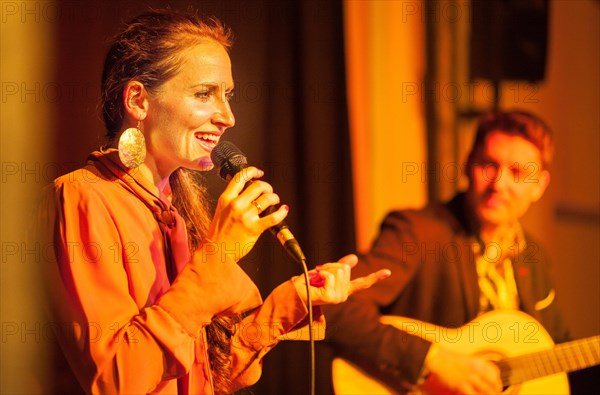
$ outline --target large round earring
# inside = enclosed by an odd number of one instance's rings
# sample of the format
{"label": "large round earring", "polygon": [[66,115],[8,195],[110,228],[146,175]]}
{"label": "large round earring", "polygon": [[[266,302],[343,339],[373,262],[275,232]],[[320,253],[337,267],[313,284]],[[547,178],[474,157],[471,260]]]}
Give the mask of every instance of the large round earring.
{"label": "large round earring", "polygon": [[146,156],[146,150],[145,139],[140,129],[140,122],[139,120],[136,127],[126,129],[121,135],[118,142],[118,151],[120,160],[127,168],[132,169],[138,168],[144,161]]}

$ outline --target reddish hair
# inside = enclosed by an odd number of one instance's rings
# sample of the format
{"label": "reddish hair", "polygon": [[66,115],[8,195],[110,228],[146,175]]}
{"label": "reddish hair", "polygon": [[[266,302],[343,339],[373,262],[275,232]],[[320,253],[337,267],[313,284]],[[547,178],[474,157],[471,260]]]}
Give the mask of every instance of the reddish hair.
{"label": "reddish hair", "polygon": [[510,111],[506,112],[492,112],[482,115],[479,119],[474,142],[467,161],[467,167],[471,168],[476,154],[482,148],[487,136],[493,132],[498,131],[506,134],[520,136],[535,145],[539,150],[543,168],[548,168],[552,161],[554,150],[554,142],[551,130],[543,120],[533,114],[523,111]]}

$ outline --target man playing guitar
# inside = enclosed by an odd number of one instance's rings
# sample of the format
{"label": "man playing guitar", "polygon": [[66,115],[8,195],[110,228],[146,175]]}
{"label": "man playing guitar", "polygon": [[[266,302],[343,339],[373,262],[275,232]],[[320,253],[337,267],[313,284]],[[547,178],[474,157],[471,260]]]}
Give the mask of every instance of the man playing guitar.
{"label": "man playing guitar", "polygon": [[527,211],[531,204],[541,198],[550,180],[549,166],[553,151],[553,142],[550,130],[542,120],[529,113],[513,111],[488,113],[480,118],[473,147],[468,157],[465,169],[469,180],[469,188],[446,203],[433,203],[421,210],[393,211],[386,216],[370,252],[361,257],[356,276],[383,268],[391,269],[392,275],[361,294],[356,294],[345,303],[326,309],[329,324],[327,338],[339,353],[398,392],[409,392],[417,389],[435,393],[488,394],[502,392],[503,384],[499,366],[485,357],[462,352],[427,338],[421,333],[381,322],[382,315],[406,316],[444,328],[458,328],[489,311],[522,311],[541,323],[556,344],[569,340],[569,334],[556,305],[548,258],[541,246],[521,226],[519,220]]}

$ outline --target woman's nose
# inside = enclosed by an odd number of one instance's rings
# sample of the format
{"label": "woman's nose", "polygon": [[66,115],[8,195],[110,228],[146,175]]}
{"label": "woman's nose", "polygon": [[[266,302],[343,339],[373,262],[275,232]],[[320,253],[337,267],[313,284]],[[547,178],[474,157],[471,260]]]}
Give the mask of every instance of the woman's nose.
{"label": "woman's nose", "polygon": [[214,122],[218,124],[222,127],[226,127],[227,128],[235,126],[235,118],[230,106],[229,102],[227,100],[223,100],[219,106],[218,110],[214,113]]}

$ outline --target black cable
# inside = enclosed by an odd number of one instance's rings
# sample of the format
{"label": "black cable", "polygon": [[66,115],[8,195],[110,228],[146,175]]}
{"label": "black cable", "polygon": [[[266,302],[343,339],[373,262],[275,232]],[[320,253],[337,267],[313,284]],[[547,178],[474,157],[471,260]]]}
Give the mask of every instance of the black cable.
{"label": "black cable", "polygon": [[310,282],[306,263],[306,259],[302,259],[301,264],[303,269],[306,285],[307,298],[308,318],[309,339],[310,355],[310,395],[315,395],[315,347],[313,333],[313,315],[312,302],[310,294]]}

